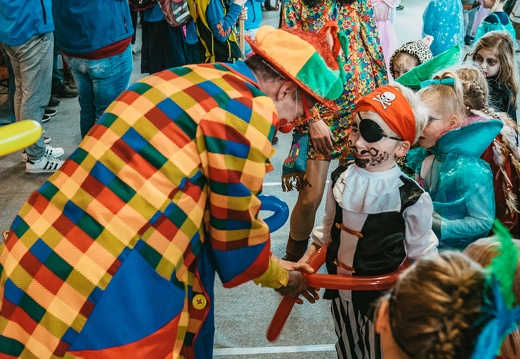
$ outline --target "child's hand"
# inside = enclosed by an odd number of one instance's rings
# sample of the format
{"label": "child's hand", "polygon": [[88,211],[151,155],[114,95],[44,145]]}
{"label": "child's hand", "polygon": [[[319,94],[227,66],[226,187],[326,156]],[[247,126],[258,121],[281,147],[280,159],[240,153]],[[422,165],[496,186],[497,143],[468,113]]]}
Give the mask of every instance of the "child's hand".
{"label": "child's hand", "polygon": [[433,215],[432,225],[432,229],[437,232],[440,232],[441,228],[441,216],[436,212],[434,212]]}

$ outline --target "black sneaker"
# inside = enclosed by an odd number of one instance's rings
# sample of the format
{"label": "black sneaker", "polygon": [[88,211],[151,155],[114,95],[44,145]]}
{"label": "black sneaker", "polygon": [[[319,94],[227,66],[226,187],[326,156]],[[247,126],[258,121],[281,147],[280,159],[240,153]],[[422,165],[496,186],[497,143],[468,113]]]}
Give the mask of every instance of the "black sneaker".
{"label": "black sneaker", "polygon": [[49,116],[45,114],[44,114],[42,118],[42,121],[40,122],[44,123],[48,122],[50,120],[51,116]]}
{"label": "black sneaker", "polygon": [[44,112],[44,115],[51,117],[55,116],[57,113],[57,111],[53,109],[47,108],[46,108]]}
{"label": "black sneaker", "polygon": [[78,91],[72,89],[65,85],[66,84],[61,83],[61,84],[53,88],[52,89],[52,94],[57,97],[62,98],[73,98],[78,96]]}
{"label": "black sneaker", "polygon": [[60,100],[56,97],[57,96],[51,95],[49,102],[48,107],[55,107],[59,105],[60,104]]}
{"label": "black sneaker", "polygon": [[402,5],[400,5],[396,7],[396,10],[403,10],[404,8],[404,6]]}

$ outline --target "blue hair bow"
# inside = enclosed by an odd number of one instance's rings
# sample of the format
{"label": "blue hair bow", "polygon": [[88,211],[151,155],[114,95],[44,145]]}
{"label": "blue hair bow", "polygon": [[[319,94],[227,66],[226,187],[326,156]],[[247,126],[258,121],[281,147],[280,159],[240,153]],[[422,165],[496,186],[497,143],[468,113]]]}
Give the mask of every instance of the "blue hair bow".
{"label": "blue hair bow", "polygon": [[[502,344],[506,336],[517,328],[520,321],[520,306],[514,307],[515,298],[512,290],[515,273],[520,254],[513,241],[512,236],[507,229],[497,220],[495,220],[493,230],[500,245],[500,250],[498,255],[494,257],[491,263],[485,270],[489,272],[488,282],[489,290],[483,303],[481,320],[489,319],[482,330],[477,340],[471,359],[494,359]],[[479,325],[480,321],[475,324]]]}
{"label": "blue hair bow", "polygon": [[507,335],[516,329],[520,320],[520,305],[510,310],[509,310],[500,291],[498,282],[493,278],[490,285],[491,293],[490,297],[486,302],[484,306],[484,312],[492,317],[481,332],[476,343],[471,359],[494,359],[499,351],[502,343]]}
{"label": "blue hair bow", "polygon": [[430,85],[437,85],[439,84],[453,86],[455,85],[455,80],[452,78],[445,78],[441,80],[435,79],[423,81],[420,83],[420,87],[423,88]]}

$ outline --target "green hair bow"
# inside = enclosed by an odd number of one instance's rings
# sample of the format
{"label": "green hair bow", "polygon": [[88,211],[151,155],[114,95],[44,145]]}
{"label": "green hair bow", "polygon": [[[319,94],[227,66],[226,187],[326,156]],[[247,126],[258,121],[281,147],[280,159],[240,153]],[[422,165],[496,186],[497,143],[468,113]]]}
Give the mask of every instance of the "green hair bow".
{"label": "green hair bow", "polygon": [[455,80],[452,78],[445,78],[441,80],[435,79],[423,81],[420,83],[420,87],[423,88],[430,85],[440,85],[438,84],[445,85],[454,86],[455,84]]}

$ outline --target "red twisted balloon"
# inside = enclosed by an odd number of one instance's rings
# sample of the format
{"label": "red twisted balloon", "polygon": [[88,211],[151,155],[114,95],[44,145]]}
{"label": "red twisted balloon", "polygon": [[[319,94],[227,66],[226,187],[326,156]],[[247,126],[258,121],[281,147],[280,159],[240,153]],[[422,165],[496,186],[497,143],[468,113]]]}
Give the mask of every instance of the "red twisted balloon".
{"label": "red twisted balloon", "polygon": [[[315,288],[322,288],[338,290],[383,290],[391,288],[398,278],[401,271],[410,266],[410,262],[406,259],[396,271],[388,274],[372,276],[349,276],[326,274],[304,274],[306,280],[308,285]],[[277,340],[294,305],[298,297],[283,297],[270,323],[266,333],[266,337],[271,343]],[[307,262],[316,272],[325,262],[326,254],[329,244],[322,246]]]}

